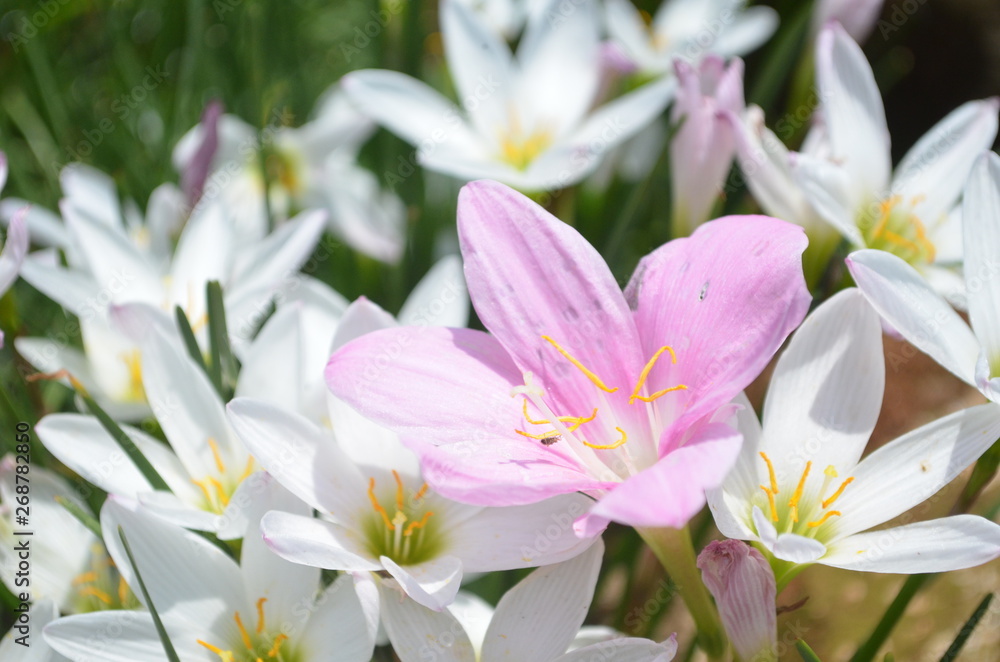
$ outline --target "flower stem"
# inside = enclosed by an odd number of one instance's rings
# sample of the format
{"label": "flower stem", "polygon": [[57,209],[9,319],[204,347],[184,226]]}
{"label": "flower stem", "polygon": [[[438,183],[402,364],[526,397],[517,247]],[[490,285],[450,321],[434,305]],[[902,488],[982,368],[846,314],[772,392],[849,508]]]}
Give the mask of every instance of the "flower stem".
{"label": "flower stem", "polygon": [[698,628],[699,643],[708,655],[710,660],[722,660],[727,648],[727,642],[714,603],[701,579],[700,572],[696,566],[696,557],[689,530],[685,527],[681,529],[667,528],[636,528],[637,531],[656,556],[675,584]]}

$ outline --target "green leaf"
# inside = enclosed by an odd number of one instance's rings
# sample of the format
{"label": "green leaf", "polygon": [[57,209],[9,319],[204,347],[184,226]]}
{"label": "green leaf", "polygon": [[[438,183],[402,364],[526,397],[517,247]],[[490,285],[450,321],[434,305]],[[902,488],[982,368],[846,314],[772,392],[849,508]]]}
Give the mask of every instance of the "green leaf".
{"label": "green leaf", "polygon": [[185,346],[192,359],[209,375],[209,370],[196,339],[192,328],[186,314],[180,306],[175,306],[175,316],[176,322]]}
{"label": "green leaf", "polygon": [[131,567],[135,573],[137,583],[144,599],[144,602],[150,613],[167,657],[170,662],[180,662],[179,658],[171,643],[164,627],[145,586],[126,537],[123,528],[119,525],[118,533],[123,545]]}
{"label": "green leaf", "polygon": [[231,350],[227,327],[222,288],[218,281],[212,281],[207,284],[206,291],[210,347],[210,362],[209,376],[223,400],[228,401],[231,397],[233,388],[235,384],[237,371],[236,362]]}
{"label": "green leaf", "polygon": [[101,526],[97,520],[93,515],[82,508],[74,502],[61,495],[56,495],[55,500],[57,502],[99,538],[102,538]]}
{"label": "green leaf", "polygon": [[77,389],[87,408],[98,420],[102,426],[106,430],[125,452],[154,489],[158,490],[171,491],[166,483],[128,436],[120,427],[92,398],[80,389]]}
{"label": "green leaf", "polygon": [[986,612],[993,597],[993,592],[984,597],[971,616],[963,626],[956,638],[942,657],[940,662],[952,662],[956,659],[967,640]]}
{"label": "green leaf", "polygon": [[821,661],[817,654],[812,650],[804,640],[798,639],[795,643],[796,648],[801,658],[805,662],[821,662]]}

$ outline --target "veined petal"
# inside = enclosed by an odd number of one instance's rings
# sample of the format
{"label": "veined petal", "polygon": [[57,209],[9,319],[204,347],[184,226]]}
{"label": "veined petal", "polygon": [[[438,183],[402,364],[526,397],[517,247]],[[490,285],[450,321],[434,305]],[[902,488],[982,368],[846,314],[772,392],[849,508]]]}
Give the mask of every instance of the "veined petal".
{"label": "veined petal", "polygon": [[440,611],[452,602],[460,586],[463,573],[462,561],[454,556],[444,555],[415,565],[401,566],[387,556],[382,556],[380,560],[385,569],[414,601],[430,609]]}
{"label": "veined petal", "polygon": [[71,270],[37,257],[34,254],[24,260],[20,269],[20,274],[27,282],[57,303],[79,317],[102,317],[105,313],[105,307],[100,303],[101,286],[87,273],[76,270]]}
{"label": "veined petal", "polygon": [[979,458],[1000,436],[1000,405],[988,403],[959,411],[916,429],[871,453],[853,471],[854,481],[838,500],[837,509],[844,514],[835,523],[837,537],[853,534],[885,522],[927,499],[949,483],[960,473]]}
{"label": "veined petal", "polygon": [[618,662],[668,662],[674,659],[677,649],[677,644],[672,638],[661,643],[657,643],[646,639],[631,637],[620,637],[608,641],[584,647],[553,659],[553,662],[587,662],[595,660],[608,660],[612,659]]}
{"label": "veined petal", "polygon": [[824,557],[827,549],[825,545],[819,541],[792,533],[783,533],[778,535],[776,540],[771,550],[774,556],[782,560],[798,564],[804,564],[816,562]]}
{"label": "veined petal", "polygon": [[394,651],[403,662],[421,662],[429,657],[442,662],[477,662],[476,652],[461,624],[448,610],[432,610],[406,597],[397,589],[388,586],[386,582],[379,582],[383,614],[383,622]]}
{"label": "veined petal", "polygon": [[968,102],[955,109],[928,131],[905,155],[895,171],[892,184],[892,192],[900,195],[913,206],[916,215],[929,224],[936,224],[957,202],[968,180],[970,172],[977,158],[991,147],[997,134],[1000,97]]}
{"label": "veined petal", "polygon": [[964,267],[971,325],[981,343],[990,367],[990,377],[1000,376],[1000,285],[998,275],[1000,268],[1000,189],[1000,157],[990,152],[981,156],[973,169],[963,200],[964,243],[965,261]]}
{"label": "veined petal", "polygon": [[449,531],[448,553],[461,558],[465,572],[486,572],[543,565],[563,561],[580,553],[593,542],[589,539],[580,539],[573,531],[573,522],[586,512],[591,500],[583,495],[571,494],[548,499],[531,505],[497,508],[485,508]]}
{"label": "veined petal", "polygon": [[25,217],[20,215],[12,219],[9,225],[5,242],[0,257],[0,293],[6,292],[16,279],[29,248],[29,238]]}
{"label": "veined petal", "polygon": [[823,564],[846,569],[872,572],[908,574],[944,572],[972,567],[986,563],[1000,557],[1000,526],[981,517],[972,515],[958,515],[849,536],[832,545],[830,551],[822,560]]}
{"label": "veined petal", "polygon": [[604,551],[604,544],[599,539],[583,553],[568,561],[543,567],[533,572],[506,593],[500,601],[487,631],[482,650],[482,659],[492,662],[503,660],[551,660],[565,652],[582,624],[591,603]]}
{"label": "veined petal", "polygon": [[353,578],[349,575],[341,575],[316,600],[318,608],[311,614],[300,638],[295,639],[304,652],[307,659],[328,659],[332,662],[368,662],[372,657],[378,621],[378,595],[374,594],[374,600],[361,600]]}
{"label": "veined petal", "polygon": [[[94,662],[162,662],[165,658],[164,649],[150,614],[144,611],[116,610],[76,615],[58,619],[46,626],[44,630],[45,641],[55,650],[73,660],[88,660]],[[218,656],[197,643],[197,639],[208,631],[208,627],[196,629],[172,619],[164,618],[164,626],[174,648],[180,659],[193,662],[218,662]],[[115,633],[113,637],[108,634],[102,637],[100,633]]]}
{"label": "veined petal", "polygon": [[185,502],[172,493],[163,491],[151,491],[138,494],[137,498],[144,510],[176,526],[197,531],[216,531],[224,520],[218,515]]}
{"label": "veined petal", "polygon": [[272,551],[288,561],[329,569],[352,571],[378,571],[383,569],[382,564],[373,557],[354,533],[336,524],[319,519],[275,511],[265,514],[261,521],[261,530],[264,540]]}
{"label": "veined petal", "polygon": [[706,503],[705,491],[719,486],[736,460],[743,436],[723,423],[709,423],[704,426],[683,446],[669,453],[652,466],[625,480],[597,502],[588,515],[608,519],[636,527],[683,527]]}
{"label": "veined petal", "polygon": [[[882,330],[878,315],[857,289],[843,290],[823,304],[805,320],[778,361],[765,399],[761,451],[768,455],[779,481],[801,474],[807,461],[811,461],[819,472],[831,465],[843,472],[857,464],[873,430],[881,409],[885,378],[882,345]],[[761,482],[767,480],[767,470],[760,458],[755,458]]]}
{"label": "veined petal", "polygon": [[906,339],[962,380],[971,385],[975,384],[974,372],[980,346],[979,341],[959,315],[927,285],[916,271],[902,259],[887,252],[869,249],[853,252],[845,261],[858,286],[882,317]]}
{"label": "veined petal", "polygon": [[855,246],[864,246],[864,240],[856,222],[855,216],[859,206],[867,201],[850,188],[849,174],[845,166],[805,154],[799,153],[792,155],[792,172],[808,203],[825,221],[834,227]]}
{"label": "veined petal", "polygon": [[[199,324],[207,310],[205,298],[206,283],[215,280],[225,283],[232,267],[235,239],[232,223],[226,216],[224,206],[220,203],[210,203],[197,209],[192,215],[180,237],[170,267],[170,273],[167,282],[169,289],[169,299],[152,303],[156,305],[168,304],[168,313],[173,314],[173,306],[178,305],[183,309],[193,325]],[[232,320],[226,320],[229,328],[239,328]]]}
{"label": "veined petal", "polygon": [[817,41],[817,78],[825,118],[828,124],[833,158],[843,162],[849,177],[851,190],[865,194],[878,194],[888,187],[890,179],[890,141],[882,100],[871,69],[861,49],[839,24],[831,23],[821,31]]}
{"label": "veined petal", "polygon": [[413,289],[401,308],[398,318],[401,325],[435,325],[449,327],[467,327],[470,307],[468,293],[464,278],[461,258],[456,255],[449,255],[437,261],[434,265]]}
{"label": "veined petal", "polygon": [[383,262],[396,263],[403,254],[407,208],[395,193],[381,189],[378,178],[370,171],[358,166],[353,157],[340,153],[333,153],[325,161],[323,174],[327,200],[331,214],[329,224],[331,230],[341,236],[352,247]]}
{"label": "veined petal", "polygon": [[635,309],[635,322],[640,331],[645,355],[650,356],[666,343],[676,350],[677,365],[661,360],[648,378],[654,384],[685,384],[688,388],[674,401],[678,430],[712,412],[733,398],[755,378],[805,315],[810,301],[801,266],[801,255],[808,241],[802,229],[792,224],[762,216],[730,216],[704,224],[689,238],[674,240],[642,259],[625,292]]}

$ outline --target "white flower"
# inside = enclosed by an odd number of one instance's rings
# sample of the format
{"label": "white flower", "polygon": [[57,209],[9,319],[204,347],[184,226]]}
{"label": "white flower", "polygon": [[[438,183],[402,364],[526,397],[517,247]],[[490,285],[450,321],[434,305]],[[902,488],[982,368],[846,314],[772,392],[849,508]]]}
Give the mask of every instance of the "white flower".
{"label": "white flower", "polygon": [[607,0],[605,4],[607,26],[612,40],[642,72],[655,75],[671,75],[675,60],[680,59],[696,66],[706,54],[714,54],[724,57],[743,55],[759,47],[774,33],[778,24],[778,15],[772,8],[764,6],[745,7],[747,0],[664,0],[648,26],[636,7],[628,0]]}
{"label": "white flower", "polygon": [[461,103],[461,109],[424,83],[393,71],[367,70],[349,73],[342,81],[346,90],[366,113],[416,147],[418,161],[427,168],[464,179],[491,178],[529,192],[560,188],[576,183],[594,170],[607,152],[637,132],[663,111],[672,94],[673,82],[663,81],[645,86],[594,109],[601,96],[602,63],[598,14],[594,0],[570,3],[559,0],[548,0],[543,8],[531,13],[515,58],[506,43],[461,1],[443,0],[440,11],[442,33],[449,70]]}
{"label": "white flower", "polygon": [[[136,587],[135,574],[119,537],[118,526],[122,527],[149,596],[180,659],[187,661],[217,662],[231,660],[278,659],[297,662],[324,661],[365,662],[371,658],[377,621],[378,597],[374,585],[364,576],[356,582],[344,575],[323,591],[318,569],[287,563],[269,552],[258,535],[248,535],[243,542],[240,565],[205,538],[144,512],[137,504],[111,497],[102,510],[102,529],[111,554],[131,585]],[[164,661],[164,652],[149,611],[120,611],[71,616],[51,622],[44,630],[45,640],[58,651],[75,661],[131,662]],[[263,486],[246,505],[248,520],[255,524],[264,510],[274,508],[304,513],[309,510],[265,477]]]}
{"label": "white flower", "polygon": [[[25,217],[27,211],[22,208],[11,220],[8,227],[6,242],[0,255],[0,298],[6,292],[17,278],[22,265],[29,248],[29,240]],[[0,192],[4,187],[8,173],[6,155],[0,151]],[[0,329],[0,348],[3,348],[4,334]]]}
{"label": "white flower", "polygon": [[1000,556],[1000,526],[978,516],[960,515],[867,531],[898,516],[935,494],[984,453],[1000,435],[1000,406],[991,403],[956,412],[902,436],[860,459],[882,406],[884,368],[879,317],[855,288],[836,294],[807,318],[779,359],[764,404],[763,429],[749,406],[737,416],[745,441],[740,457],[721,488],[710,493],[709,504],[719,529],[726,537],[759,542],[776,560],[777,585],[783,586],[799,564],[817,563],[853,570],[906,574],[948,571],[982,564]]}
{"label": "white flower", "polygon": [[662,643],[636,638],[614,638],[572,650],[594,594],[604,547],[598,540],[586,551],[572,559],[536,570],[505,594],[491,615],[489,606],[474,598],[465,597],[443,611],[433,611],[402,596],[391,580],[380,583],[383,609],[383,621],[394,650],[403,662],[415,662],[428,659],[447,659],[456,662],[499,662],[503,660],[532,660],[538,662],[582,662],[590,660],[615,660],[619,662],[668,662],[676,652],[676,644],[672,638]]}
{"label": "white flower", "polygon": [[990,151],[983,154],[972,171],[964,196],[962,209],[965,259],[964,269],[967,301],[972,328],[934,291],[915,269],[896,256],[873,250],[856,251],[848,257],[847,264],[858,286],[877,310],[902,336],[965,382],[979,389],[987,399],[1000,404],[1000,289],[996,276],[1000,270],[1000,157]]}
{"label": "white flower", "polygon": [[950,297],[961,291],[961,280],[951,269],[962,261],[960,220],[949,213],[957,202],[976,156],[991,145],[997,133],[998,98],[965,103],[947,116],[915,143],[892,174],[888,132],[881,98],[870,67],[860,48],[838,24],[830,24],[819,35],[817,47],[817,80],[830,149],[827,159],[797,153],[793,171],[812,207],[858,248],[875,248],[894,253],[916,267],[938,291]]}
{"label": "white flower", "polygon": [[52,650],[41,636],[41,629],[58,616],[58,610],[54,602],[49,599],[42,599],[35,602],[27,613],[27,624],[16,622],[0,641],[0,658],[6,662],[68,662],[66,658]]}

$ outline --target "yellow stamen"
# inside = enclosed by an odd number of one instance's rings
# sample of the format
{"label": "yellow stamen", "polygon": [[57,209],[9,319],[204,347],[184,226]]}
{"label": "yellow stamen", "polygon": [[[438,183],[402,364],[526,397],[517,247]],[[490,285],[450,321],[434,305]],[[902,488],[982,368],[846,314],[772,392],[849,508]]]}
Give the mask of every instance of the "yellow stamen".
{"label": "yellow stamen", "polygon": [[214,460],[219,473],[225,473],[226,470],[217,443],[214,438],[208,437],[207,442],[213,455]]}
{"label": "yellow stamen", "polygon": [[621,434],[621,438],[617,441],[611,444],[605,445],[601,445],[593,444],[581,439],[581,443],[586,446],[598,450],[610,450],[615,449],[625,444],[627,440],[626,433],[621,428],[617,427],[615,429]]}
{"label": "yellow stamen", "polygon": [[919,253],[920,246],[916,243],[898,234],[887,230],[882,233],[883,238],[895,244]]}
{"label": "yellow stamen", "polygon": [[613,388],[606,386],[602,380],[594,373],[588,369],[579,361],[571,355],[550,337],[542,335],[542,339],[552,344],[554,348],[576,367],[596,386],[605,392],[612,393],[618,390],[618,386]]}
{"label": "yellow stamen", "polygon": [[395,530],[395,526],[393,524],[384,508],[380,504],[374,493],[375,481],[375,477],[370,478],[368,493],[369,498],[376,512],[380,514],[386,526],[390,530]]}
{"label": "yellow stamen", "polygon": [[237,611],[234,615],[234,619],[237,625],[243,643],[247,650],[252,650],[253,644],[248,632],[244,626],[239,612]]}
{"label": "yellow stamen", "polygon": [[265,628],[265,616],[263,607],[268,598],[262,597],[257,600],[256,604],[258,616],[258,623],[255,631],[259,634],[263,632]]}
{"label": "yellow stamen", "polygon": [[822,509],[826,509],[835,502],[844,491],[847,486],[854,480],[854,477],[849,477],[843,482],[833,495],[821,503]]}
{"label": "yellow stamen", "polygon": [[72,580],[72,584],[76,585],[93,582],[97,580],[97,576],[96,572],[92,571],[88,571],[81,574]]}
{"label": "yellow stamen", "polygon": [[806,480],[811,469],[811,461],[808,461],[795,491],[789,501],[789,508],[791,516],[793,522],[798,522],[798,503],[803,493]]}
{"label": "yellow stamen", "polygon": [[516,433],[528,438],[536,440],[540,440],[552,435],[552,432],[546,432],[538,434],[530,433],[516,429],[515,430]]}
{"label": "yellow stamen", "polygon": [[107,593],[92,586],[86,586],[81,588],[79,592],[81,596],[93,596],[106,605],[112,605],[112,599]]}
{"label": "yellow stamen", "polygon": [[[597,417],[598,409],[594,408],[592,414],[588,417],[562,416],[556,418],[561,422],[568,423],[572,423],[572,427],[568,428],[570,432],[574,431],[582,424],[593,421]],[[525,420],[529,423],[536,425],[551,425],[551,421],[546,419],[540,420],[535,420],[530,417],[527,410],[528,398],[523,399],[523,413]]]}
{"label": "yellow stamen", "polygon": [[254,458],[251,456],[249,456],[244,470],[237,482],[241,482],[251,474],[253,473],[254,467]]}
{"label": "yellow stamen", "polygon": [[396,506],[398,511],[402,511],[404,508],[404,485],[397,471],[393,469],[392,472],[397,485],[396,498]]}
{"label": "yellow stamen", "polygon": [[283,634],[279,634],[275,639],[274,643],[272,647],[269,651],[267,655],[272,658],[277,657],[279,653],[280,648],[283,642],[288,639],[287,635]]}
{"label": "yellow stamen", "polygon": [[[629,399],[629,404],[633,404],[637,398],[647,402],[651,401],[639,396],[639,392],[644,385],[649,374],[663,352],[667,351],[671,356],[671,363],[676,365],[677,361],[676,355],[672,347],[668,346],[662,346],[648,361],[641,372],[637,383]],[[661,395],[668,391],[662,391]],[[676,387],[672,390],[679,390]]]}
{"label": "yellow stamen", "polygon": [[424,483],[414,496],[414,501],[420,501],[426,493],[428,491],[428,487],[427,483]]}
{"label": "yellow stamen", "polygon": [[232,651],[226,651],[219,648],[202,640],[199,639],[195,641],[215,654],[219,655],[223,662],[233,662],[234,658]]}
{"label": "yellow stamen", "polygon": [[212,496],[206,484],[207,480],[196,480],[192,479],[192,483],[199,487],[208,502],[210,503],[214,502]]}
{"label": "yellow stamen", "polygon": [[65,369],[61,369],[57,371],[49,373],[37,373],[29,375],[25,378],[29,383],[41,380],[52,380],[67,379],[70,383],[74,390],[83,395],[87,395],[88,391],[78,379],[76,379],[72,373]]}
{"label": "yellow stamen", "polygon": [[[680,384],[656,392],[649,396],[635,395],[634,398],[648,403],[653,401],[666,394],[667,393],[682,390],[687,390],[687,385]],[[632,399],[630,397],[630,404]]]}
{"label": "yellow stamen", "polygon": [[826,512],[820,520],[807,523],[807,526],[813,528],[820,526],[824,523],[830,518],[834,516],[840,516],[842,512],[834,510]]}
{"label": "yellow stamen", "polygon": [[435,514],[431,511],[426,511],[421,520],[411,522],[407,527],[404,532],[404,536],[410,536],[415,529],[419,529],[425,527],[429,518]]}
{"label": "yellow stamen", "polygon": [[775,471],[772,463],[768,456],[763,452],[758,453],[766,463],[768,470],[770,485],[770,492],[776,496],[779,492]]}
{"label": "yellow stamen", "polygon": [[761,485],[760,488],[764,491],[768,498],[769,507],[771,518],[773,522],[777,522],[779,518],[778,515],[775,500],[775,496],[774,492],[765,486]]}
{"label": "yellow stamen", "polygon": [[217,493],[219,501],[224,508],[227,505],[229,500],[224,488],[220,481],[212,477],[205,478],[215,489]]}
{"label": "yellow stamen", "polygon": [[124,353],[121,356],[127,367],[129,374],[129,382],[128,391],[130,399],[139,400],[144,399],[144,392],[142,379],[141,354],[138,349],[133,349],[132,351]]}

